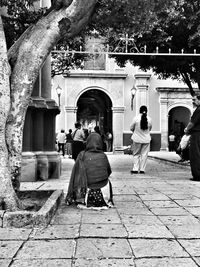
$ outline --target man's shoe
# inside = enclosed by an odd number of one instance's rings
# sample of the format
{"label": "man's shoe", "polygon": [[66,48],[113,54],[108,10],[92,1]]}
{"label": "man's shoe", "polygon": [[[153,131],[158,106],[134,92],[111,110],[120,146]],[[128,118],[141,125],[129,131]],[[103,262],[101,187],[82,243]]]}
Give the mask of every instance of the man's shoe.
{"label": "man's shoe", "polygon": [[140,171],[141,174],[145,174],[145,171]]}
{"label": "man's shoe", "polygon": [[131,170],[130,173],[133,174],[137,174],[138,172],[139,171],[135,171]]}

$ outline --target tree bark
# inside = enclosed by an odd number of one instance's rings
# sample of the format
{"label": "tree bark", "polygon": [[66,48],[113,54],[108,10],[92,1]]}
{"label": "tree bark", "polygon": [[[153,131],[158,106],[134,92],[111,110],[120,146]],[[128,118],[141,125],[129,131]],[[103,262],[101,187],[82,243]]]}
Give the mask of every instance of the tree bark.
{"label": "tree bark", "polygon": [[13,188],[10,175],[10,169],[8,152],[6,144],[5,134],[6,120],[8,116],[10,108],[10,82],[9,84],[10,68],[7,56],[7,51],[3,26],[1,16],[0,17],[0,75],[1,79],[0,84],[0,185],[1,183],[0,190],[0,206],[4,209],[12,210],[16,208],[19,204],[17,196]]}
{"label": "tree bark", "polygon": [[12,53],[9,53],[10,58],[9,59],[12,63],[11,86],[10,94],[11,106],[6,125],[6,140],[8,148],[8,154],[12,179],[19,180],[21,173],[21,164],[22,146],[23,130],[26,112],[28,107],[33,87],[39,73],[40,68],[54,46],[60,38],[64,35],[68,37],[73,37],[87,24],[94,7],[98,0],[89,0],[85,1],[81,0],[74,0],[68,7],[63,6],[58,10],[52,10],[48,15],[43,17],[25,33],[22,39],[21,37],[11,49]]}

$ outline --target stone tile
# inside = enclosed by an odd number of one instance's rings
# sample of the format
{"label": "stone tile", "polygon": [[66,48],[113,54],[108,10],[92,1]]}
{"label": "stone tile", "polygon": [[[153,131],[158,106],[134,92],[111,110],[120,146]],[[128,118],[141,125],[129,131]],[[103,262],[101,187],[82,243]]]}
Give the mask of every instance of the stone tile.
{"label": "stone tile", "polygon": [[81,215],[82,217],[81,213],[76,214],[75,212],[75,214],[71,214],[71,212],[67,213],[69,214],[62,214],[54,216],[54,217],[51,222],[51,224],[56,225],[56,224],[59,225],[63,225],[67,224],[65,225],[72,224],[80,224],[81,222]]}
{"label": "stone tile", "polygon": [[179,207],[178,204],[177,204],[173,201],[168,200],[164,201],[159,200],[161,201],[155,200],[157,201],[144,201],[145,205],[146,205],[150,208],[177,208]]}
{"label": "stone tile", "polygon": [[143,224],[139,225],[135,224],[136,225],[132,224],[130,225],[126,225],[126,228],[128,233],[128,237],[131,238],[174,238],[174,237],[167,228],[163,225],[156,225]]}
{"label": "stone tile", "polygon": [[179,244],[177,241],[170,239],[129,239],[130,243],[133,250],[133,252],[136,257],[136,258],[141,257],[188,257],[188,255]]}
{"label": "stone tile", "polygon": [[114,195],[114,199],[115,203],[118,202],[127,202],[131,201],[129,202],[136,201],[141,201],[141,199],[137,196],[133,194],[128,194],[130,195],[125,194],[127,195]]}
{"label": "stone tile", "polygon": [[48,226],[47,228],[41,229],[36,229],[33,234],[32,232],[31,238],[34,239],[62,239],[71,238],[75,238],[79,237],[79,227],[81,227],[77,224],[71,225],[67,224],[69,225],[60,225]]}
{"label": "stone tile", "polygon": [[62,259],[53,259],[55,260],[47,259],[42,259],[36,260],[30,259],[32,260],[14,260],[13,264],[12,262],[12,267],[38,267],[71,267],[72,265],[72,260]]}
{"label": "stone tile", "polygon": [[72,258],[75,245],[75,241],[71,240],[43,240],[39,241],[27,241],[19,252],[16,257],[16,259],[54,259],[58,258],[67,259]]}
{"label": "stone tile", "polygon": [[3,267],[9,267],[12,260],[10,259],[0,259],[0,266]]}
{"label": "stone tile", "polygon": [[154,194],[152,195],[146,194],[144,195],[140,195],[140,198],[143,200],[169,200],[169,197],[163,194]]}
{"label": "stone tile", "polygon": [[180,206],[187,207],[200,207],[200,199],[196,198],[197,199],[190,199],[180,200],[176,200],[176,201]]}
{"label": "stone tile", "polygon": [[191,258],[153,258],[149,259],[145,258],[143,259],[139,259],[135,260],[136,267],[197,267],[197,266]]}
{"label": "stone tile", "polygon": [[189,238],[187,239],[196,238],[200,238],[200,224],[193,224],[195,225],[189,224],[191,225],[186,224],[184,225],[168,225],[168,227],[169,229],[176,238]]}
{"label": "stone tile", "polygon": [[163,225],[163,223],[155,216],[138,215],[124,214],[120,214],[122,222],[126,225],[129,224],[139,225],[144,224],[153,225],[157,224],[155,225]]}
{"label": "stone tile", "polygon": [[199,266],[200,264],[200,257],[193,257],[195,261],[195,263],[196,261]]}
{"label": "stone tile", "polygon": [[179,240],[181,239],[178,240],[180,243],[186,250],[190,255],[196,257],[200,257],[200,239],[188,240]]}
{"label": "stone tile", "polygon": [[134,191],[135,188],[130,186],[127,186],[123,187],[113,188],[113,191],[115,195],[118,195],[121,194],[119,195],[124,194],[130,194],[128,195],[135,193],[135,189]]}
{"label": "stone tile", "polygon": [[13,264],[12,262],[12,267],[46,267],[70,267],[72,266],[71,261],[73,260],[67,259],[42,259],[36,260],[38,259],[25,260],[21,259],[23,260],[18,259],[20,260],[14,260]]}
{"label": "stone tile", "polygon": [[164,216],[168,215],[169,216],[174,216],[172,215],[178,216],[182,215],[189,216],[189,212],[188,212],[182,208],[180,207],[178,208],[152,208],[151,211],[156,215],[160,216]]}
{"label": "stone tile", "polygon": [[74,267],[109,267],[135,267],[135,265],[132,259],[86,259],[79,259],[75,261],[75,263]]}
{"label": "stone tile", "polygon": [[30,229],[13,228],[0,228],[0,240],[27,240],[32,230]]}
{"label": "stone tile", "polygon": [[75,258],[99,259],[100,258],[130,258],[133,256],[132,253],[130,246],[127,240],[125,239],[116,239],[112,238],[104,239],[94,238],[96,239],[89,238],[85,239],[85,238],[81,239],[77,239],[77,249],[75,254]]}
{"label": "stone tile", "polygon": [[118,209],[130,209],[130,210],[134,208],[135,209],[140,209],[144,208],[145,210],[146,206],[140,201],[132,201],[130,202],[116,202],[115,207]]}
{"label": "stone tile", "polygon": [[9,258],[8,259],[13,257],[16,253],[22,244],[24,242],[20,241],[0,241],[0,259],[5,259]]}
{"label": "stone tile", "polygon": [[118,216],[117,212],[110,214],[111,213],[103,214],[95,213],[93,210],[93,213],[87,213],[82,215],[82,223],[97,223],[101,222],[103,224],[107,223],[110,224],[110,223],[115,224],[120,224],[121,222],[119,215]]}
{"label": "stone tile", "polygon": [[168,226],[169,225],[179,226],[183,225],[187,225],[188,227],[192,227],[194,225],[199,225],[200,221],[198,219],[191,215],[187,216],[159,216],[159,218],[164,224]]}
{"label": "stone tile", "polygon": [[146,208],[135,208],[133,207],[132,209],[124,207],[125,208],[119,208],[118,210],[119,214],[123,214],[138,215],[147,215],[151,216],[152,215],[153,217],[153,213],[149,210]]}
{"label": "stone tile", "polygon": [[189,208],[191,207],[186,207],[186,210],[193,215],[198,216],[200,216],[200,207],[193,207]]}
{"label": "stone tile", "polygon": [[116,237],[121,238],[123,237],[124,238],[128,237],[128,235],[125,227],[121,224],[116,224],[110,223],[112,224],[105,224],[101,223],[99,224],[82,224],[81,227],[80,233],[80,237],[108,237],[112,238]]}

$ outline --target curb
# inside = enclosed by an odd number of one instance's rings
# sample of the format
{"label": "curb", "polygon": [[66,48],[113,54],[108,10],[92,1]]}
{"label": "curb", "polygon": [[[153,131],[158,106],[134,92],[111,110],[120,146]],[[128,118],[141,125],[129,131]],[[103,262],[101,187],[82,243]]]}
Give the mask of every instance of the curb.
{"label": "curb", "polygon": [[178,165],[180,167],[185,168],[189,168],[190,170],[190,165],[186,165],[183,163],[181,163],[171,160],[159,157],[153,156],[148,155],[149,158],[155,159],[159,161],[165,161],[166,162],[174,165]]}
{"label": "curb", "polygon": [[43,227],[48,225],[53,217],[55,213],[63,198],[63,190],[55,190],[47,200],[45,203],[37,212],[20,210],[20,211],[9,212],[5,211],[2,215],[0,222],[1,222],[0,227],[4,228],[8,227],[21,228],[26,227],[24,228],[40,227],[38,226]]}

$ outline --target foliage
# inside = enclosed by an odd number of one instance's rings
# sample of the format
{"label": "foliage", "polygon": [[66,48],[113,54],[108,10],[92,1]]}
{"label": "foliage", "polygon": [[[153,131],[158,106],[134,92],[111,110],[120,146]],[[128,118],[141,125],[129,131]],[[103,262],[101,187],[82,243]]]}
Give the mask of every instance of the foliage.
{"label": "foliage", "polygon": [[[99,0],[91,21],[86,30],[79,36],[72,40],[63,39],[56,45],[55,50],[80,50],[80,46],[84,51],[85,41],[85,36],[89,34],[97,34],[103,37],[105,41],[105,45],[109,43],[110,49],[123,49],[124,43],[119,43],[119,39],[127,35],[134,40],[135,49],[129,41],[129,49],[132,47],[136,53],[136,46],[139,51],[144,51],[144,46],[147,46],[147,52],[155,52],[157,46],[160,52],[168,52],[170,48],[171,53],[181,53],[182,50],[185,53],[194,53],[192,52],[200,53],[200,28],[199,24],[200,16],[200,0],[194,0],[115,0]],[[115,56],[116,61],[120,66],[124,66],[128,61],[144,70],[152,69],[161,78],[183,79],[190,89],[192,95],[194,92],[192,86],[192,82],[197,82],[200,88],[200,60],[198,56],[189,57],[179,56],[175,57],[147,56],[126,55],[124,56]],[[33,23],[47,11],[44,9],[34,10],[34,4],[35,0],[1,0],[8,8],[9,17],[4,17],[4,22],[6,29],[6,38],[8,47],[10,47],[26,28]],[[52,55],[52,76],[63,73],[67,74],[71,68],[83,68],[83,63],[86,57],[84,54],[70,53],[54,53]]]}
{"label": "foliage", "polygon": [[[105,38],[105,28],[107,29],[106,34],[108,44],[112,47],[117,47],[119,38],[123,33],[127,33],[129,36],[134,38],[135,44],[139,51],[144,51],[144,46],[147,45],[147,52],[156,52],[156,47],[159,47],[159,52],[163,52],[167,53],[170,48],[172,53],[194,53],[192,52],[200,53],[200,39],[199,35],[200,29],[199,21],[200,17],[200,1],[186,0],[153,1],[149,0],[142,1],[138,0],[134,2],[130,0],[118,1],[110,1],[108,2],[104,0],[100,9],[97,13],[94,21],[101,21],[98,25],[98,30]],[[151,69],[162,78],[166,78],[183,79],[190,89],[191,94],[195,94],[192,87],[192,82],[197,82],[200,88],[200,60],[198,56],[188,57],[181,56],[176,57],[146,56],[114,56],[120,66],[124,66],[128,60],[134,65],[138,65],[144,70]],[[114,2],[116,3],[112,9]],[[133,44],[130,44],[130,49]]]}
{"label": "foliage", "polygon": [[[199,35],[200,29],[199,23],[200,19],[200,1],[187,0],[99,0],[96,10],[85,34],[91,33],[95,33],[103,37],[105,41],[105,45],[109,45],[111,51],[122,51],[125,46],[123,42],[118,41],[127,34],[135,43],[129,41],[128,46],[129,52],[143,52],[145,45],[148,53],[155,53],[158,46],[160,52],[168,53],[169,49],[173,53],[200,53],[200,39]],[[131,55],[117,56],[116,54],[115,58],[118,64],[123,67],[129,60],[133,65],[138,66],[144,71],[151,69],[162,79],[170,78],[174,79],[183,80],[189,88],[192,95],[194,94],[193,84],[198,83],[200,89],[200,61],[199,57],[195,56],[190,57],[178,56],[171,57],[167,56],[143,56]],[[84,59],[85,58],[81,58],[81,64]],[[84,43],[84,38],[81,39]]]}
{"label": "foliage", "polygon": [[6,14],[2,15],[5,32],[7,46],[9,49],[12,45],[22,34],[31,24],[33,24],[38,21],[39,18],[43,16],[46,11],[46,9],[45,8],[41,9],[35,8],[34,3],[38,1],[36,0],[0,0],[0,6],[4,6],[5,9],[6,7]]}

